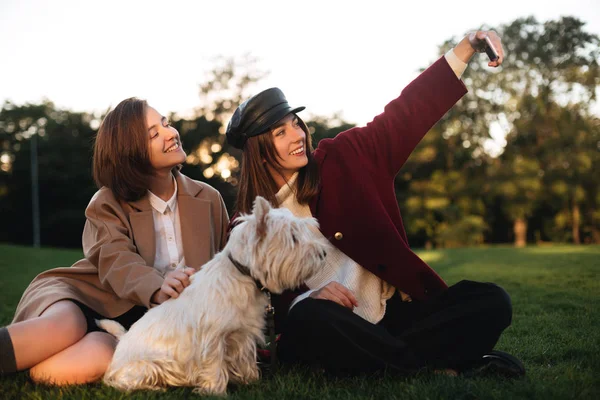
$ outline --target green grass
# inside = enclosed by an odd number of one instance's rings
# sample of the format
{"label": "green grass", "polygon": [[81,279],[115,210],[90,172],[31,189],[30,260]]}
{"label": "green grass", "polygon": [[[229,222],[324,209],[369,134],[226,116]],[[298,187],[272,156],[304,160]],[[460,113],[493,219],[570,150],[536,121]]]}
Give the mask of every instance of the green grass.
{"label": "green grass", "polygon": [[[346,379],[333,379],[300,369],[282,371],[250,386],[230,388],[230,398],[237,399],[433,399],[600,399],[600,246],[564,246],[519,248],[501,247],[423,251],[418,253],[451,284],[464,279],[499,283],[512,295],[514,315],[512,326],[505,331],[496,348],[518,355],[526,365],[527,375],[524,379],[509,381],[498,378],[454,378],[429,374],[421,374],[411,378],[385,377],[369,377]],[[80,251],[49,249],[36,250],[23,247],[0,245],[0,324],[9,323],[23,289],[37,273],[54,266],[68,266],[82,255]],[[190,389],[173,389],[163,392],[140,392],[128,395],[99,384],[59,388],[33,384],[24,372],[9,377],[0,377],[0,399],[138,399],[195,398]]]}

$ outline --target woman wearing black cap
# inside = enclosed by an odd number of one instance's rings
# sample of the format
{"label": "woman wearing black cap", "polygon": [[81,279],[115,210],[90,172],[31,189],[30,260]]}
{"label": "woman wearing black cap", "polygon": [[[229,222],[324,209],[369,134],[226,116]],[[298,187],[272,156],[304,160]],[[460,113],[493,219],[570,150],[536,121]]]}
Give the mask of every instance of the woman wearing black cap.
{"label": "woman wearing black cap", "polygon": [[317,364],[329,372],[346,374],[391,370],[410,373],[423,367],[469,373],[495,370],[511,376],[524,375],[524,369],[519,360],[505,353],[492,350],[503,330],[511,324],[512,312],[510,298],[503,289],[493,284],[464,281],[450,287],[423,261],[410,250],[394,191],[394,178],[421,138],[467,91],[460,78],[473,54],[490,46],[496,49],[498,57],[488,63],[489,67],[499,67],[504,57],[500,39],[494,31],[479,31],[469,35],[420,75],[370,123],[341,133],[334,138],[322,140],[314,151],[307,126],[296,114],[305,107],[292,108],[279,88],[271,88],[256,95],[238,107],[227,127],[228,143],[243,150],[237,212],[249,213],[256,195],[264,196],[274,205],[288,208],[297,216],[314,216],[319,221],[321,233],[335,246],[328,254],[323,269],[299,290],[274,297],[273,302],[277,311],[276,329],[282,332],[278,346],[279,359],[285,363]]}

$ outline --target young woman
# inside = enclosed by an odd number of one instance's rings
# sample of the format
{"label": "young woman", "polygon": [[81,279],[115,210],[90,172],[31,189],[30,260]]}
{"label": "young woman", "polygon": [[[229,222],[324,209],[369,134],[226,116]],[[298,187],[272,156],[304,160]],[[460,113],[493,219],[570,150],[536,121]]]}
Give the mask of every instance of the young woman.
{"label": "young woman", "polygon": [[189,276],[224,246],[228,215],[220,194],[209,185],[189,179],[178,171],[186,156],[181,146],[179,134],[162,115],[142,100],[131,98],[123,101],[104,118],[94,143],[93,176],[99,188],[86,209],[86,222],[82,239],[85,258],[68,268],[56,268],[38,275],[26,290],[19,304],[12,324],[0,330],[0,372],[7,373],[28,369],[33,380],[59,384],[70,384],[90,382],[101,378],[111,359],[116,343],[112,336],[96,327],[94,318],[113,318],[128,328],[150,307],[178,295],[189,285]]}
{"label": "young woman", "polygon": [[459,372],[496,369],[510,375],[523,375],[524,369],[517,359],[505,353],[492,351],[501,333],[511,322],[512,312],[510,298],[504,290],[494,284],[463,281],[450,287],[424,262],[410,250],[394,192],[394,178],[421,138],[467,91],[460,78],[474,52],[483,50],[488,37],[500,57],[487,65],[495,68],[501,64],[504,57],[500,39],[494,31],[479,31],[469,35],[420,75],[368,125],[343,132],[333,139],[322,140],[313,152],[308,128],[297,115],[304,107],[292,108],[278,88],[266,89],[238,107],[227,128],[227,138],[230,144],[243,150],[237,212],[249,213],[255,195],[260,195],[300,216],[314,216],[320,222],[320,231],[335,247],[327,256],[324,268],[299,291],[274,298],[278,328],[282,333],[278,346],[280,361],[290,363],[317,364],[329,371],[337,373],[369,372],[382,370],[413,371],[423,367]]}

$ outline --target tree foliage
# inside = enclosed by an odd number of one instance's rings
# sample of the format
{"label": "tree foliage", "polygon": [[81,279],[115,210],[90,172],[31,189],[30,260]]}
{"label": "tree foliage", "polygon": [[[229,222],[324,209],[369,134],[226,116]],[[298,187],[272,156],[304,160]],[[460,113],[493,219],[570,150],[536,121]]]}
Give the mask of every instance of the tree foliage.
{"label": "tree foliage", "polygon": [[[582,22],[571,16],[541,23],[532,17],[518,19],[498,28],[508,55],[499,70],[489,70],[485,55],[471,62],[463,77],[469,92],[428,134],[412,156],[397,183],[400,197],[411,212],[406,225],[411,233],[444,246],[440,239],[441,228],[448,232],[461,231],[466,222],[476,215],[488,223],[471,224],[478,234],[485,233],[489,239],[501,237],[512,240],[518,245],[524,245],[528,239],[581,241],[581,233],[585,234],[588,241],[597,241],[598,231],[596,214],[598,178],[594,173],[599,154],[596,117],[590,113],[590,101],[594,100],[600,78],[598,67],[600,44],[598,37],[586,31]],[[493,131],[506,131],[506,145],[501,150],[491,135]],[[471,198],[471,204],[485,203],[484,211],[477,207],[460,208],[457,197]],[[440,46],[440,54],[444,53],[455,44],[456,39],[449,39]],[[539,221],[554,220],[552,224],[544,222],[533,227],[535,233],[527,227],[529,218]],[[505,219],[512,221],[513,228],[506,235],[498,234],[498,229],[506,229]],[[457,171],[469,185],[457,185],[452,173]],[[423,200],[437,198],[437,208],[427,207]],[[454,195],[438,188],[454,188]],[[475,244],[477,240],[468,239],[462,244]],[[421,196],[421,203],[415,202],[415,196]]]}
{"label": "tree foliage", "polygon": [[[570,16],[542,23],[528,16],[498,27],[508,56],[500,69],[491,70],[484,55],[474,57],[462,78],[470,92],[434,126],[417,147],[396,178],[395,188],[409,239],[413,245],[449,247],[511,241],[518,245],[533,241],[600,242],[600,119],[590,111],[600,82],[600,42],[598,36],[588,32],[580,20]],[[79,248],[85,208],[96,189],[91,178],[92,144],[101,116],[58,109],[49,100],[38,104],[17,105],[6,102],[0,110],[0,241],[29,244],[32,236],[31,149],[35,144],[38,154],[41,214],[42,244]],[[234,211],[241,152],[227,145],[224,134],[227,122],[237,106],[262,89],[261,81],[268,73],[259,68],[257,60],[248,55],[239,58],[218,58],[199,90],[199,104],[193,116],[170,115],[173,125],[179,130],[187,157],[182,171],[192,178],[208,182],[222,193],[229,211]],[[315,144],[353,126],[338,115],[316,116],[304,112],[300,115],[308,124]],[[457,39],[452,37],[440,45],[440,56],[453,46]]]}

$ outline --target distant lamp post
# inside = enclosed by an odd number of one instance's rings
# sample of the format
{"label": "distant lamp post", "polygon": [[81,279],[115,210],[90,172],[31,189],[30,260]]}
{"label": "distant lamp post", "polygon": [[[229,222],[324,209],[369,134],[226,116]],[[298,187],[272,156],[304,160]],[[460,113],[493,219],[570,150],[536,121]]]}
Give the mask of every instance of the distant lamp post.
{"label": "distant lamp post", "polygon": [[39,199],[38,165],[37,142],[38,133],[34,132],[31,136],[31,176],[32,198],[32,208],[33,230],[33,245],[36,249],[40,247],[40,222]]}

